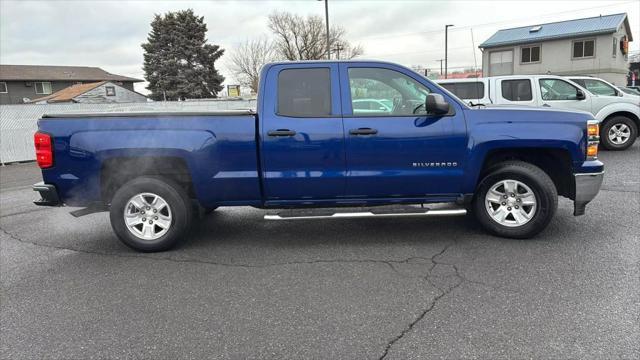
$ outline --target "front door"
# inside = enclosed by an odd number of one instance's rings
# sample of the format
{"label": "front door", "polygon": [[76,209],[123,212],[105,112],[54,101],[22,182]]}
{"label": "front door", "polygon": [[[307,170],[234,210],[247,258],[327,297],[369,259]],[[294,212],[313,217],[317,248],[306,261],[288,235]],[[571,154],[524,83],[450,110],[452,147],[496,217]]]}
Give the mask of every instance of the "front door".
{"label": "front door", "polygon": [[[345,197],[352,198],[427,198],[435,196],[455,196],[461,192],[464,153],[466,149],[466,127],[460,106],[426,80],[403,68],[390,65],[383,67],[341,64],[340,71],[342,90],[343,115],[346,149],[347,183]],[[427,114],[424,107],[426,95],[433,91],[440,92],[452,105],[455,109],[445,116]]]}
{"label": "front door", "polygon": [[549,107],[561,109],[576,110],[580,110],[592,113],[591,104],[591,98],[585,94],[586,98],[579,100],[578,97],[578,88],[566,81],[555,78],[540,78],[538,82],[540,88],[541,100],[541,105],[545,107]]}
{"label": "front door", "polygon": [[262,166],[264,183],[264,192],[268,204],[274,205],[300,201],[312,203],[324,199],[335,199],[344,195],[345,179],[345,170],[343,125],[340,113],[339,81],[337,65],[312,63],[272,67],[267,75],[266,84],[275,84],[262,93],[263,111],[260,116]]}

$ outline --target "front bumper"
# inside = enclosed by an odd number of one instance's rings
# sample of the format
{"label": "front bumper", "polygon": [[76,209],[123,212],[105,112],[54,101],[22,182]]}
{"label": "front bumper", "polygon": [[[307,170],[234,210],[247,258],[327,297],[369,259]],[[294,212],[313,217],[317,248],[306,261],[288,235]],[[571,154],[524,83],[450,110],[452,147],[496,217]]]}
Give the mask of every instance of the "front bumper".
{"label": "front bumper", "polygon": [[33,204],[40,206],[62,206],[62,202],[61,202],[56,189],[54,185],[46,184],[44,182],[40,182],[33,185],[32,188],[35,191],[39,192],[41,198],[39,200],[35,200]]}
{"label": "front bumper", "polygon": [[586,206],[591,200],[593,200],[600,190],[604,175],[604,171],[596,173],[580,173],[574,174],[575,182],[574,216],[584,215]]}

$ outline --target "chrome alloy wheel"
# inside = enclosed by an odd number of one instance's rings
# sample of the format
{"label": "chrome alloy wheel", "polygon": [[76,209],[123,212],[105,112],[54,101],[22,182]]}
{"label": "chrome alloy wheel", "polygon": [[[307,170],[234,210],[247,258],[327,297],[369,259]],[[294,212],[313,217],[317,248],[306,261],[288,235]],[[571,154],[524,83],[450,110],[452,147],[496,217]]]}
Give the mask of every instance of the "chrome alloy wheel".
{"label": "chrome alloy wheel", "polygon": [[503,180],[495,184],[490,188],[485,197],[485,207],[490,217],[496,222],[501,225],[509,227],[516,227],[521,226],[529,222],[533,217],[536,211],[537,205],[537,200],[535,195],[529,187],[520,181],[507,179],[509,180]]}
{"label": "chrome alloy wheel", "polygon": [[163,236],[170,229],[172,222],[172,215],[171,210],[167,202],[161,197],[152,193],[141,193],[132,197],[127,203],[124,210],[124,217],[125,223],[129,231],[138,238],[145,240],[155,240]]}
{"label": "chrome alloy wheel", "polygon": [[621,145],[627,142],[631,135],[631,130],[627,124],[621,123],[614,124],[609,130],[608,136],[611,142],[617,145]]}

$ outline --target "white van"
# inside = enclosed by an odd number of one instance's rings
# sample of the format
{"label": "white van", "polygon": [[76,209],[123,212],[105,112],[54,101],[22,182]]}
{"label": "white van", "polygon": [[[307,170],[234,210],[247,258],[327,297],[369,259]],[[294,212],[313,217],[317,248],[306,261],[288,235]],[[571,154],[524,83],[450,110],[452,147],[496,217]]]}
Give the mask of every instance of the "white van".
{"label": "white van", "polygon": [[552,75],[513,75],[482,78],[452,79],[435,80],[438,84],[472,105],[487,105],[491,104],[506,105],[521,105],[539,107],[549,107],[573,110],[579,110],[588,112],[601,122],[600,129],[601,142],[604,147],[611,150],[623,150],[631,146],[637,138],[640,125],[640,102],[638,97],[632,95],[626,96],[611,96],[594,94],[578,84],[566,78]]}

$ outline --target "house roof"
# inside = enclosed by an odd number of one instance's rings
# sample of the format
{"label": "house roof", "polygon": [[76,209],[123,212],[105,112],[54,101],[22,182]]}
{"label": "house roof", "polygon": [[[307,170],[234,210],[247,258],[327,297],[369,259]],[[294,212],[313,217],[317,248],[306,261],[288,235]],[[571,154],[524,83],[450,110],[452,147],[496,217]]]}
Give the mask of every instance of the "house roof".
{"label": "house roof", "polygon": [[[601,34],[615,33],[623,23],[625,25],[627,34],[629,41],[633,40],[629,24],[626,13],[616,14],[571,20],[526,26],[508,29],[499,30],[488,39],[478,46],[484,48],[535,42]],[[537,31],[535,29],[539,27]]]}
{"label": "house roof", "polygon": [[111,81],[143,82],[143,80],[125,76],[110,73],[98,67],[70,66],[27,65],[0,65],[0,80],[17,81],[35,81],[39,80],[60,81],[102,81],[106,80]]}
{"label": "house roof", "polygon": [[29,101],[29,103],[36,103],[40,102],[45,101],[49,103],[60,102],[67,102],[71,101],[76,97],[108,82],[106,81],[101,81],[99,82],[83,84],[76,84],[68,87],[46,96]]}

